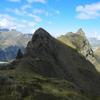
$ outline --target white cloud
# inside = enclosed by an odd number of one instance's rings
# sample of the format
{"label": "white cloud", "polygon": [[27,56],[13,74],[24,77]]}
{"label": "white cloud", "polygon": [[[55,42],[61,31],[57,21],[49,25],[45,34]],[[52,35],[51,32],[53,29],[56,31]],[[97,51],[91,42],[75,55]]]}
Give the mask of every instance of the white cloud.
{"label": "white cloud", "polygon": [[15,21],[13,20],[15,19],[10,16],[5,14],[5,15],[0,14],[0,27],[3,28],[9,28],[7,29],[15,28],[15,25],[13,21]]}
{"label": "white cloud", "polygon": [[46,3],[46,0],[34,0],[34,2],[45,3]]}
{"label": "white cloud", "polygon": [[18,30],[22,32],[32,32],[34,29],[34,27],[37,23],[31,20],[31,21],[23,19],[24,20],[20,20],[16,18],[10,16],[6,14],[0,14],[0,28],[3,28],[14,29]]}
{"label": "white cloud", "polygon": [[58,10],[56,10],[56,14],[60,14],[60,11]]}
{"label": "white cloud", "polygon": [[81,5],[77,6],[76,10],[78,14],[77,13],[77,18],[82,19],[92,19],[100,17],[100,2],[96,2],[98,3],[87,4],[85,5]]}
{"label": "white cloud", "polygon": [[6,8],[6,11],[17,15],[22,16],[23,15],[24,16],[27,12],[21,8],[21,9],[16,8],[12,9],[10,8]]}
{"label": "white cloud", "polygon": [[46,2],[46,0],[27,0],[28,3],[33,3],[34,2],[41,3],[45,4]]}
{"label": "white cloud", "polygon": [[95,39],[100,40],[100,36],[99,32],[95,31],[91,33],[90,33],[87,34],[88,39],[89,38],[97,38]]}
{"label": "white cloud", "polygon": [[22,9],[18,9],[17,8],[13,9],[7,9],[8,12],[11,12],[19,16],[24,16],[22,17],[27,16],[29,19],[29,17],[33,18],[33,20],[37,22],[41,22],[42,20],[42,18],[36,15],[34,12],[32,13],[27,12],[26,10],[21,8]]}
{"label": "white cloud", "polygon": [[21,9],[21,10],[25,10],[29,8],[32,8],[32,5],[30,4],[26,4],[22,6]]}
{"label": "white cloud", "polygon": [[40,17],[31,13],[27,13],[28,16],[33,17],[36,22],[41,22],[42,20]]}
{"label": "white cloud", "polygon": [[45,13],[45,10],[41,9],[34,9],[33,12],[35,14],[41,14]]}
{"label": "white cloud", "polygon": [[52,22],[53,21],[48,21],[48,25],[49,23],[51,26]]}
{"label": "white cloud", "polygon": [[33,33],[37,30],[34,29],[32,29],[30,33]]}
{"label": "white cloud", "polygon": [[22,0],[9,0],[7,1],[14,2],[20,2]]}

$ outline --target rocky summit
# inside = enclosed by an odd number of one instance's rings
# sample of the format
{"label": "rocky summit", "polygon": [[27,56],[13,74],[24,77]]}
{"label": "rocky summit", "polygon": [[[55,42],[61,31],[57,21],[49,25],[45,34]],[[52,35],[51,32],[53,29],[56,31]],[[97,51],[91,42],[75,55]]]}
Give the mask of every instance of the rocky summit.
{"label": "rocky summit", "polygon": [[100,73],[100,66],[99,61],[98,61],[96,56],[94,50],[93,50],[91,45],[87,38],[86,39],[85,33],[81,27],[76,33],[70,32],[65,35],[60,36],[58,39],[59,40],[66,44],[75,49],[88,60],[96,67],[97,71],[99,71]]}
{"label": "rocky summit", "polygon": [[31,40],[27,45],[25,54],[23,54],[19,60],[17,56],[17,59],[7,66],[7,68],[0,71],[0,89],[3,91],[0,91],[0,100],[11,100],[100,100],[100,75],[96,70],[94,66],[82,55],[75,49],[58,40],[51,36],[48,32],[41,28],[40,28],[35,31]]}

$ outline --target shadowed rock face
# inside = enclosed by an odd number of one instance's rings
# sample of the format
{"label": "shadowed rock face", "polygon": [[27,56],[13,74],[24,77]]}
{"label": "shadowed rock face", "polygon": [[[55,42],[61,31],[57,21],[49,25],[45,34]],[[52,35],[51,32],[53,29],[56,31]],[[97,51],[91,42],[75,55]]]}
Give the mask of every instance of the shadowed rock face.
{"label": "shadowed rock face", "polygon": [[78,86],[78,90],[79,89],[90,95],[95,96],[100,96],[100,77],[98,73],[96,71],[94,66],[81,55],[74,49],[73,49],[57,40],[58,39],[53,38],[48,32],[41,28],[39,28],[34,34],[31,41],[28,44],[26,49],[26,53],[16,66],[16,71],[20,71],[27,72],[25,71],[34,72],[36,73],[44,76],[47,77],[55,78],[64,79],[68,81],[72,82]]}

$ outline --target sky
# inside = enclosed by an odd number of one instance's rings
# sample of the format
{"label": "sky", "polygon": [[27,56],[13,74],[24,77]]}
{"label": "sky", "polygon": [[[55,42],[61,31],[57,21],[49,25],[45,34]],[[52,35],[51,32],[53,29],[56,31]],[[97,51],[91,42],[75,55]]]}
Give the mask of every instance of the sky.
{"label": "sky", "polygon": [[80,28],[82,28],[85,32],[88,37],[98,37],[96,38],[100,39],[100,0],[0,0],[0,28],[4,28],[15,29],[24,33],[33,33],[37,28],[42,27],[45,29],[54,36],[59,36],[68,32],[75,32]]}

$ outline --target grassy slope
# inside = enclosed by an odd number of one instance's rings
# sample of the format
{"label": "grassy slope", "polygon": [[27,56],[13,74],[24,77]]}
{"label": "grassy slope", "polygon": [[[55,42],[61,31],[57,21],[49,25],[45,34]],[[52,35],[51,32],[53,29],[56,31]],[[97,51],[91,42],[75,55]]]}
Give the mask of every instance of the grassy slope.
{"label": "grassy slope", "polygon": [[[1,81],[0,84],[0,90],[1,88],[0,95],[0,100],[52,100],[50,99],[55,100],[90,100],[89,98],[81,94],[79,90],[77,90],[77,88],[73,83],[63,80],[56,79],[52,79],[44,77],[41,76],[34,73],[27,73],[29,72],[23,73],[16,73],[16,71],[15,70],[11,70],[7,71],[8,70],[2,70],[4,71],[0,71],[0,75],[4,78],[11,77],[5,80],[3,84],[2,83]],[[0,81],[2,79],[0,76]]]}

